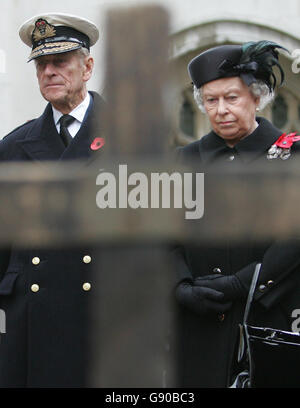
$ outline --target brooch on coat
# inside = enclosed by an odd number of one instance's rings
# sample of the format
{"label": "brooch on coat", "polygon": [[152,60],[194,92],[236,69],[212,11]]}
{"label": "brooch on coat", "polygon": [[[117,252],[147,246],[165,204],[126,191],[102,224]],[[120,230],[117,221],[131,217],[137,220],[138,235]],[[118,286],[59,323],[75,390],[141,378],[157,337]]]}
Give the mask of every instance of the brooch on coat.
{"label": "brooch on coat", "polygon": [[90,146],[91,150],[95,150],[94,151],[99,149],[103,147],[105,143],[105,139],[103,138],[98,137],[94,139]]}
{"label": "brooch on coat", "polygon": [[288,159],[291,155],[291,149],[290,149],[294,142],[299,141],[300,139],[300,135],[296,135],[296,131],[295,133],[291,133],[287,135],[286,133],[283,133],[277,140],[270,148],[268,151],[267,155],[267,159],[271,160],[272,159],[280,158],[280,159],[284,160]]}

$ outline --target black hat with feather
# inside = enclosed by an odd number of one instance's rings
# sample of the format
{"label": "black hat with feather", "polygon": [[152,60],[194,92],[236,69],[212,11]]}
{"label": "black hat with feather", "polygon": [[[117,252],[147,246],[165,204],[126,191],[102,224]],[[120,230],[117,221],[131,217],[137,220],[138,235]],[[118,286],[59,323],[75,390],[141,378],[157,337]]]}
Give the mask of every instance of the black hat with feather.
{"label": "black hat with feather", "polygon": [[222,78],[239,76],[248,86],[260,80],[266,83],[271,93],[274,89],[277,82],[273,69],[274,65],[278,67],[281,77],[280,85],[284,79],[284,73],[278,61],[278,53],[277,48],[287,50],[283,47],[271,41],[260,41],[258,42],[248,42],[242,45],[225,45],[212,48],[202,53],[191,60],[188,66],[188,71],[194,85],[198,88],[211,81]]}

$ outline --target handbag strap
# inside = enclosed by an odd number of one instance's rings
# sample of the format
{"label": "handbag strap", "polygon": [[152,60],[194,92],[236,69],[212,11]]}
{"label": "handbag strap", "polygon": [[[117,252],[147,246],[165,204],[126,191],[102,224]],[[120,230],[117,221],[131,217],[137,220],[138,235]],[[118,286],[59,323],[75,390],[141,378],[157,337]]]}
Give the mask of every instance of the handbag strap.
{"label": "handbag strap", "polygon": [[244,314],[243,323],[244,325],[248,323],[247,322],[250,310],[250,307],[253,299],[254,293],[258,279],[260,271],[261,265],[261,263],[258,263],[255,268],[255,269],[250,287],[249,291],[246,305]]}

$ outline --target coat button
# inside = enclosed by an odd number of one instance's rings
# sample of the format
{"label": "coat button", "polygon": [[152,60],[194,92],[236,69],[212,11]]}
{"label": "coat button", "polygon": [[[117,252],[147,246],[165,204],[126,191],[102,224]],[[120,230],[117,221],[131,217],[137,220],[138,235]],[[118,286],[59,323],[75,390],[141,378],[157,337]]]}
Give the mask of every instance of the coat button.
{"label": "coat button", "polygon": [[273,280],[270,280],[267,282],[267,286],[271,286],[275,283],[274,282]]}
{"label": "coat button", "polygon": [[213,272],[216,273],[222,273],[221,269],[217,267],[215,268],[213,268]]}
{"label": "coat button", "polygon": [[83,258],[83,261],[85,264],[89,264],[90,263],[92,259],[91,256],[87,255],[86,254]]}
{"label": "coat button", "polygon": [[85,282],[82,286],[83,290],[85,291],[89,291],[91,288],[91,284],[89,282]]}
{"label": "coat button", "polygon": [[259,286],[259,291],[261,292],[265,291],[266,287],[267,286],[263,284]]}
{"label": "coat button", "polygon": [[39,257],[35,257],[33,258],[32,259],[32,264],[37,265],[40,263],[40,258]]}
{"label": "coat button", "polygon": [[31,291],[35,293],[39,291],[39,285],[38,284],[34,284],[32,285],[31,286]]}

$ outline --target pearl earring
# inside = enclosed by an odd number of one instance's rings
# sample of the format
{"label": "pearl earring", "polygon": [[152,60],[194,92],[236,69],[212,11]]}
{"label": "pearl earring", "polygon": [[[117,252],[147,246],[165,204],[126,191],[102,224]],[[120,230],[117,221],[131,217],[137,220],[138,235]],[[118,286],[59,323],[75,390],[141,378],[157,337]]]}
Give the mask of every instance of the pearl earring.
{"label": "pearl earring", "polygon": [[260,110],[257,106],[256,111],[257,112],[261,111]]}

